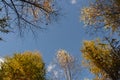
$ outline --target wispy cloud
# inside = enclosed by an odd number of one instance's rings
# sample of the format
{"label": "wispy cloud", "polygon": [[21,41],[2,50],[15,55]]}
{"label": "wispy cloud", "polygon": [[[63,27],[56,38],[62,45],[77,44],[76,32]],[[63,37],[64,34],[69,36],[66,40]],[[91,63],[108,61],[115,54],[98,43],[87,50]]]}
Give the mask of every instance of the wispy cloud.
{"label": "wispy cloud", "polygon": [[0,57],[0,64],[2,62],[3,63],[4,62],[4,58]]}
{"label": "wispy cloud", "polygon": [[0,70],[1,68],[1,63],[4,63],[4,58],[0,57]]}
{"label": "wispy cloud", "polygon": [[76,4],[78,2],[75,0],[71,0],[72,5],[73,4]]}
{"label": "wispy cloud", "polygon": [[58,77],[58,71],[55,71],[53,72],[55,77]]}
{"label": "wispy cloud", "polygon": [[56,65],[54,64],[50,64],[49,66],[48,64],[47,71],[48,72],[52,71],[53,67],[54,69]]}
{"label": "wispy cloud", "polygon": [[91,79],[85,78],[83,79],[85,80],[89,80]]}

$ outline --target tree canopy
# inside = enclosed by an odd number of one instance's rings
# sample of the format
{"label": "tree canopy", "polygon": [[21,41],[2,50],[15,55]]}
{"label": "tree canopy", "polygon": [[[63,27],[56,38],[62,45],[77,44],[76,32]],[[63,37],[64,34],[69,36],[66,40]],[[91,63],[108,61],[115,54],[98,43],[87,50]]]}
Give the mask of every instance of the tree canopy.
{"label": "tree canopy", "polygon": [[42,55],[41,57],[40,53],[36,52],[26,52],[22,53],[17,53],[10,57],[8,57],[4,58],[4,62],[1,64],[0,75],[1,80],[45,80],[45,73],[46,75],[45,65],[42,59]]}
{"label": "tree canopy", "polygon": [[84,42],[83,46],[81,50],[84,58],[84,60],[83,60],[85,65],[89,68],[92,73],[96,75],[95,80],[108,80],[106,79],[119,80],[120,78],[120,67],[119,69],[120,65],[120,47],[119,43],[118,45],[119,41],[117,41],[114,39],[110,40],[108,40],[108,43],[104,43],[99,40],[91,41],[84,41]]}
{"label": "tree canopy", "polygon": [[[119,38],[112,38],[117,36],[115,35],[108,37],[108,34],[106,39],[106,36],[105,39],[106,42],[99,40],[101,39],[91,40],[85,40],[83,43],[83,45],[81,51],[84,59],[83,62],[89,69],[94,75],[95,73],[95,80],[119,80],[120,78],[120,59],[120,44],[118,40],[117,39]],[[120,34],[120,0],[93,0],[88,7],[84,7],[81,11],[81,19],[87,27],[87,28],[90,27],[90,30],[88,31],[94,30],[98,30],[102,31],[102,29],[106,33],[110,30],[109,32],[116,33]],[[102,35],[106,35],[104,34],[102,33]]]}
{"label": "tree canopy", "polygon": [[111,32],[120,32],[120,1],[118,0],[94,0],[93,3],[92,1],[88,7],[84,7],[81,11],[81,19],[84,23],[85,25],[93,27],[95,30],[100,29],[109,29],[113,31]]}

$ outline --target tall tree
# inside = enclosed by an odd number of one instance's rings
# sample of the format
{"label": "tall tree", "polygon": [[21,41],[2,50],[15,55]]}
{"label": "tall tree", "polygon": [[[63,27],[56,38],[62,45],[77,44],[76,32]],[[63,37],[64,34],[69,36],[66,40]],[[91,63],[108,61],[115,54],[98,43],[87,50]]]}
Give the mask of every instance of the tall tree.
{"label": "tall tree", "polygon": [[83,54],[85,66],[86,64],[87,66],[94,75],[95,73],[96,78],[95,76],[95,80],[108,80],[106,79],[115,80],[119,80],[120,78],[120,46],[119,41],[118,41],[115,39],[111,39],[111,40],[107,38],[108,43],[104,43],[99,41],[101,40],[89,41],[84,41],[84,42],[83,46],[81,50]]}
{"label": "tall tree", "polygon": [[94,28],[96,30],[101,29],[99,30],[104,29],[109,30],[109,29],[113,31],[111,32],[116,32],[120,33],[120,1],[118,0],[93,0],[88,7],[84,7],[81,11],[81,19],[84,23],[85,25],[90,26]]}
{"label": "tall tree", "polygon": [[65,51],[64,50],[60,50],[59,52],[58,50],[57,57],[58,61],[60,66],[64,69],[65,73],[66,80],[72,80],[71,71],[70,69],[72,68],[74,60],[74,58]]}
{"label": "tall tree", "polygon": [[[111,39],[111,37],[110,35],[110,39],[106,38],[107,42],[104,43],[99,41],[100,40],[92,41],[85,41],[81,50],[84,58],[85,59],[84,62],[87,63],[88,68],[89,66],[90,71],[96,75],[95,80],[108,80],[106,79],[115,80],[119,80],[120,78],[120,74],[119,70],[120,64],[120,46],[119,41],[118,41],[115,39]],[[106,29],[107,30],[111,30],[109,31],[113,33],[118,32],[116,33],[120,34],[120,0],[93,0],[88,7],[83,8],[81,11],[81,19],[84,23],[85,25],[89,26],[95,30],[105,30],[105,33],[107,33]],[[115,37],[114,34],[113,36]]]}
{"label": "tall tree", "polygon": [[4,58],[4,62],[1,64],[0,75],[1,80],[45,80],[45,76],[46,72],[45,69],[45,65],[42,59],[42,55],[41,57],[40,53],[36,52],[26,52],[22,53],[17,53],[15,54],[11,57],[6,57]]}
{"label": "tall tree", "polygon": [[67,51],[63,50],[58,50],[55,58],[55,61],[49,65],[48,70],[49,74],[53,76],[52,79],[53,80],[76,80],[80,77],[77,76],[80,76],[81,69],[80,62],[79,61],[81,60],[79,60],[68,53]]}

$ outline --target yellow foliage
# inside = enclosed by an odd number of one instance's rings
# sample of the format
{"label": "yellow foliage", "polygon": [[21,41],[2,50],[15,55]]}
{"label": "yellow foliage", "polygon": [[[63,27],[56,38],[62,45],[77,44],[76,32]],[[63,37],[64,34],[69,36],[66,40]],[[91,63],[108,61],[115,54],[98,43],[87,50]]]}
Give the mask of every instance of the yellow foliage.
{"label": "yellow foliage", "polygon": [[0,75],[2,79],[0,80],[45,80],[45,67],[44,63],[42,59],[42,55],[41,57],[40,53],[36,52],[26,52],[22,53],[17,53],[15,54],[11,57],[6,57],[4,62],[1,67],[2,68],[0,74]]}
{"label": "yellow foliage", "polygon": [[120,0],[111,0],[105,1],[107,0],[100,1],[102,0],[96,0],[96,1],[92,3],[93,4],[89,6],[82,9],[81,12],[81,19],[84,23],[86,25],[94,27],[92,26],[94,26],[96,30],[97,26],[99,29],[101,26],[105,28],[106,29],[110,29],[113,31],[111,32],[118,31],[119,29],[120,23],[119,19],[120,21]]}
{"label": "yellow foliage", "polygon": [[104,68],[111,69],[113,67],[114,63],[113,57],[110,55],[111,48],[110,45],[100,42],[100,40],[96,39],[98,40],[92,41],[84,41],[84,42],[83,46],[81,50],[84,60],[83,59],[84,64],[87,64],[87,66],[90,70],[91,72],[97,76],[102,75],[104,73],[105,76],[106,74],[104,70],[103,71]]}

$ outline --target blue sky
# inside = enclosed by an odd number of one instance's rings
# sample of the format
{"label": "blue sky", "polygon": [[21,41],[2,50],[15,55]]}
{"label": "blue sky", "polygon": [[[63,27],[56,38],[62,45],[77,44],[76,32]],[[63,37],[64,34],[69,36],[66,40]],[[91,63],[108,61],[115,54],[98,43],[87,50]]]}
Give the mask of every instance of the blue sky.
{"label": "blue sky", "polygon": [[[27,33],[24,37],[25,38],[21,38],[16,34],[11,33],[6,35],[7,34],[3,35],[6,41],[0,42],[1,46],[0,47],[0,56],[3,57],[7,55],[11,55],[16,52],[33,51],[37,51],[41,52],[44,60],[46,64],[49,64],[53,59],[57,50],[62,49],[64,49],[74,56],[81,58],[81,54],[80,50],[83,40],[93,39],[93,36],[91,36],[85,33],[85,28],[84,30],[83,24],[84,23],[80,22],[80,10],[82,7],[87,5],[87,0],[76,0],[76,4],[72,4],[71,3],[70,1],[66,0],[63,1],[61,0],[62,15],[57,22],[54,22],[47,26],[47,30],[39,31],[37,36],[35,40],[33,36],[31,33]],[[88,75],[83,74],[84,76],[89,77]],[[72,2],[74,3],[74,1]]]}

